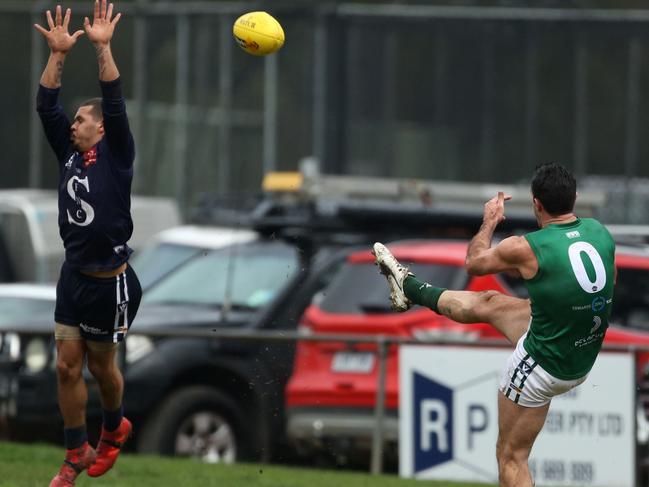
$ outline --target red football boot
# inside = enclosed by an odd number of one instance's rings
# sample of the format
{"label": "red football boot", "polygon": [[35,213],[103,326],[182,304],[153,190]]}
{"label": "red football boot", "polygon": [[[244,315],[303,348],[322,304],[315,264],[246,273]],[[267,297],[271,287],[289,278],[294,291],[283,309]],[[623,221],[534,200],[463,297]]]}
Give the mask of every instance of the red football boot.
{"label": "red football boot", "polygon": [[120,453],[121,448],[129,437],[132,431],[132,426],[129,420],[123,417],[119,427],[114,431],[110,432],[105,430],[103,425],[99,442],[97,448],[97,457],[96,461],[88,470],[89,477],[99,477],[108,471],[115,463]]}
{"label": "red football boot", "polygon": [[84,470],[93,465],[96,459],[96,452],[86,441],[82,446],[71,450],[67,450],[64,462],[60,469],[59,473],[51,480],[50,487],[70,487],[75,485],[75,481],[78,475]]}

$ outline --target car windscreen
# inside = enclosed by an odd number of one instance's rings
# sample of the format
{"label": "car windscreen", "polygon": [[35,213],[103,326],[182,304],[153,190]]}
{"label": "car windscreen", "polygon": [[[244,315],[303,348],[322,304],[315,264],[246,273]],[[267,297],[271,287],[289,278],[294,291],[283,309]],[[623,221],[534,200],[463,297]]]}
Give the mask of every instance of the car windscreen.
{"label": "car windscreen", "polygon": [[[379,274],[378,269],[373,263],[351,263],[347,262],[337,273],[328,287],[319,294],[317,305],[325,312],[343,314],[384,313],[390,311],[389,288],[385,277]],[[439,287],[455,289],[463,289],[468,279],[463,268],[457,266],[430,264],[408,264],[410,270],[416,275],[419,280],[427,282]]]}
{"label": "car windscreen", "polygon": [[147,289],[157,281],[177,267],[203,251],[203,249],[197,247],[186,245],[164,243],[160,243],[145,248],[141,251],[135,253],[130,262],[137,274],[143,290]]}
{"label": "car windscreen", "polygon": [[40,318],[50,320],[54,320],[54,310],[55,304],[54,300],[9,296],[0,296],[0,325],[29,321],[33,319]]}
{"label": "car windscreen", "polygon": [[150,289],[143,297],[143,303],[192,304],[221,307],[225,304],[232,308],[249,309],[254,310],[269,302],[293,276],[298,266],[298,258],[296,248],[280,242],[270,241],[234,246],[202,253],[168,275]]}

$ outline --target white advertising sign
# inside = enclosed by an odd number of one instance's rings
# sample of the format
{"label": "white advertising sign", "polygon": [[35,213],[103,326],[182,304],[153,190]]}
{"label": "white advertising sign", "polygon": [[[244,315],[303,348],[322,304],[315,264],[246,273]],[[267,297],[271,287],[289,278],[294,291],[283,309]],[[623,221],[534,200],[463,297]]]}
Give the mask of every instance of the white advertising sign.
{"label": "white advertising sign", "polygon": [[[497,482],[498,476],[495,448],[498,430],[497,393],[502,368],[511,351],[506,349],[484,349],[471,347],[425,346],[403,346],[400,351],[400,476],[422,479]],[[569,392],[553,399],[546,423],[534,446],[530,460],[530,466],[536,485],[630,487],[635,486],[635,382],[634,362],[631,354],[602,352],[585,383]]]}

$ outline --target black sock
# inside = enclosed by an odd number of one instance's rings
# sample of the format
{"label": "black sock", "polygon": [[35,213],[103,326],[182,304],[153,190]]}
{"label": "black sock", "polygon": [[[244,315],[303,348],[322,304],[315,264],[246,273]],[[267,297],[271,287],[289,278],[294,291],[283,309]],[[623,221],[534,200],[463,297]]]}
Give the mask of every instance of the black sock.
{"label": "black sock", "polygon": [[106,431],[115,431],[119,426],[123,417],[123,406],[120,406],[117,410],[113,411],[109,411],[104,409],[102,410],[103,418],[103,425]]}
{"label": "black sock", "polygon": [[405,278],[403,287],[406,297],[415,304],[425,306],[436,312],[439,312],[437,306],[441,294],[447,289],[435,287],[427,283],[417,280],[414,276],[410,275]]}
{"label": "black sock", "polygon": [[70,450],[78,448],[82,446],[88,439],[86,426],[85,424],[79,427],[71,428],[64,428],[64,440],[66,449]]}

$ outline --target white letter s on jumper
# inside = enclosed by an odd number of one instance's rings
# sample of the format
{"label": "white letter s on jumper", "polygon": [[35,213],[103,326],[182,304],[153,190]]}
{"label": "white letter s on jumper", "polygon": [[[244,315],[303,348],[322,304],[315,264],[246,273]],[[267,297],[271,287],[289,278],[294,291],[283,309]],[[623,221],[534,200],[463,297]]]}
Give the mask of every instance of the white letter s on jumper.
{"label": "white letter s on jumper", "polygon": [[81,211],[85,212],[85,218],[83,221],[78,221],[74,219],[68,210],[66,210],[69,223],[81,226],[88,226],[94,219],[94,210],[91,205],[76,195],[75,189],[76,187],[75,182],[77,182],[85,187],[86,191],[90,192],[88,178],[86,177],[82,179],[76,176],[74,176],[68,180],[67,189],[69,196],[81,207],[75,211],[75,216],[80,220],[84,217]]}

